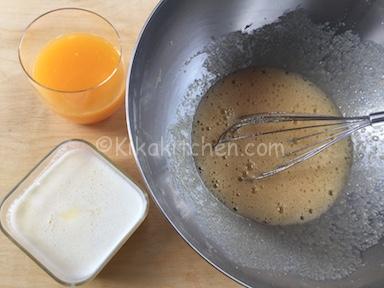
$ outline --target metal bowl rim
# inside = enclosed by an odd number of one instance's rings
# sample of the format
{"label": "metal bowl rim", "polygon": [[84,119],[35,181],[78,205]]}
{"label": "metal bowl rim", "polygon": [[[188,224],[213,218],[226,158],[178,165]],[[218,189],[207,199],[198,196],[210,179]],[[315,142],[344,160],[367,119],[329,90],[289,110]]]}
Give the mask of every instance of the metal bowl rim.
{"label": "metal bowl rim", "polygon": [[159,203],[155,194],[152,190],[150,186],[149,181],[142,168],[136,148],[132,140],[132,136],[137,133],[133,133],[133,120],[130,115],[129,110],[130,105],[129,98],[131,82],[131,75],[135,64],[136,54],[140,47],[142,38],[148,27],[151,21],[169,0],[161,0],[155,7],[150,14],[144,24],[139,34],[135,44],[131,51],[131,55],[130,63],[127,70],[126,85],[125,106],[126,118],[128,133],[133,156],[141,174],[145,184],[150,193],[151,197],[163,215],[171,225],[186,243],[199,255],[207,262],[219,271],[229,278],[233,280],[239,284],[245,287],[251,288],[252,287],[243,282],[234,276],[227,272],[222,268],[206,257],[202,251],[201,251],[187,239],[172,220],[167,214],[164,210]]}

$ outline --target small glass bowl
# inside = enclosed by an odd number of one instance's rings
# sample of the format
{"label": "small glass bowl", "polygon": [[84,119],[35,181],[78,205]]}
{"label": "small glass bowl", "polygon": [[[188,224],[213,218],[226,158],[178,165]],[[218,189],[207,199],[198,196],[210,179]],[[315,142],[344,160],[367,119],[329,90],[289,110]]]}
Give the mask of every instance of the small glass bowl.
{"label": "small glass bowl", "polygon": [[[0,207],[0,226],[2,230],[6,235],[12,241],[33,260],[43,269],[57,281],[62,284],[70,286],[74,286],[82,284],[89,281],[95,277],[109,261],[113,256],[134,232],[144,220],[148,212],[148,199],[147,194],[142,191],[104,156],[99,152],[90,144],[82,140],[69,140],[59,145],[55,148],[36,165],[3,200]],[[118,237],[107,240],[115,244],[109,244],[108,248],[103,251],[92,251],[92,260],[94,256],[96,263],[91,270],[84,266],[84,270],[88,271],[86,277],[75,279],[71,276],[65,276],[64,271],[57,271],[61,264],[55,265],[62,262],[62,258],[54,260],[52,254],[57,254],[49,244],[49,249],[45,247],[43,242],[36,244],[36,239],[28,235],[25,231],[34,231],[37,227],[26,225],[27,230],[17,228],[16,220],[9,219],[16,219],[17,215],[23,215],[24,211],[24,207],[30,205],[28,209],[32,211],[38,211],[38,209],[33,209],[36,205],[36,201],[42,199],[36,199],[36,191],[31,188],[48,182],[45,180],[53,173],[54,169],[59,169],[57,164],[63,163],[64,156],[74,152],[79,153],[87,153],[87,157],[95,157],[96,161],[102,161],[103,167],[107,167],[109,175],[113,175],[112,179],[118,179],[114,182],[124,183],[124,188],[128,187],[127,191],[124,190],[124,193],[131,193],[130,196],[133,201],[129,203],[130,207],[127,207],[131,212],[132,219],[119,219],[113,218],[114,221],[109,222],[102,227],[107,227],[108,232],[102,233],[97,229],[91,230],[100,232],[93,235],[85,235],[87,240],[87,236],[93,237],[95,235],[96,241],[106,240],[105,235],[118,235]],[[77,177],[83,181],[81,169],[77,169],[79,165],[72,165],[73,161],[66,164],[66,167],[75,167],[71,175]],[[19,200],[24,201],[22,208],[17,208],[22,214],[15,213],[12,209],[13,205]],[[121,228],[117,234],[111,231],[108,227],[112,226],[116,227],[123,223],[128,223]],[[71,180],[66,178],[66,174],[58,178],[65,184]],[[101,207],[107,207],[104,202],[117,203],[107,200],[111,197],[109,193],[106,197],[107,201],[103,201]],[[70,228],[77,224],[69,222],[68,226],[64,227],[69,228],[67,232],[71,234]],[[55,204],[64,202],[58,197]],[[82,223],[84,231],[88,231],[87,227]],[[34,223],[47,222],[40,219]],[[78,255],[74,253],[70,254],[66,248],[68,255]],[[46,199],[53,199],[47,196],[49,194],[45,194]],[[115,215],[115,209],[109,215]],[[47,251],[54,251],[55,253],[48,254]],[[80,235],[84,236],[83,228]],[[107,192],[108,189],[104,189],[102,193]],[[83,193],[80,188],[77,192]],[[71,205],[79,203],[74,201]],[[37,206],[45,206],[40,203]],[[125,207],[119,209],[125,211]],[[80,248],[83,243],[79,242]],[[71,215],[67,214],[68,217],[73,217]],[[31,219],[24,216],[24,219]],[[54,202],[49,202],[52,206]],[[76,237],[72,241],[77,241]],[[77,264],[79,259],[75,259]],[[28,202],[24,199],[27,197]],[[10,217],[13,212],[14,216]],[[93,193],[89,196],[93,197]],[[80,214],[82,218],[84,214]],[[101,256],[95,255],[99,253]],[[87,243],[85,244],[91,244],[92,242]],[[32,199],[34,202],[32,205]],[[50,187],[53,188],[52,184]],[[67,161],[71,159],[70,157]],[[68,267],[64,265],[63,267]],[[89,185],[90,183],[85,184]]]}
{"label": "small glass bowl", "polygon": [[[81,124],[91,124],[104,120],[113,114],[124,102],[125,78],[125,69],[122,54],[121,40],[119,34],[115,28],[107,19],[96,13],[85,9],[77,8],[60,8],[55,10],[49,11],[41,15],[31,22],[24,31],[19,44],[18,51],[19,61],[23,70],[45,104],[58,114],[67,119],[73,122]],[[64,35],[68,35],[74,33],[84,33],[98,36],[107,41],[114,46],[120,57],[120,60],[110,75],[94,86],[79,90],[60,90],[54,87],[49,87],[38,81],[34,74],[34,70],[37,57],[43,48],[54,39]],[[100,99],[97,101],[93,100],[96,98]]]}

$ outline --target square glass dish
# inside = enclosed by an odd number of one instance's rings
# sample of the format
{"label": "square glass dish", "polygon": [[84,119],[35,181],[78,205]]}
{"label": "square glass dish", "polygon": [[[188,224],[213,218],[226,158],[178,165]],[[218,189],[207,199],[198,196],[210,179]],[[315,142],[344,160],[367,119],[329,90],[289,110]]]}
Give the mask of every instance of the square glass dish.
{"label": "square glass dish", "polygon": [[68,285],[80,285],[94,278],[143,221],[147,215],[148,207],[147,195],[143,192],[128,178],[107,159],[88,143],[81,140],[70,140],[61,144],[51,151],[3,200],[0,209],[0,220],[1,228],[7,236],[49,274],[60,283]]}

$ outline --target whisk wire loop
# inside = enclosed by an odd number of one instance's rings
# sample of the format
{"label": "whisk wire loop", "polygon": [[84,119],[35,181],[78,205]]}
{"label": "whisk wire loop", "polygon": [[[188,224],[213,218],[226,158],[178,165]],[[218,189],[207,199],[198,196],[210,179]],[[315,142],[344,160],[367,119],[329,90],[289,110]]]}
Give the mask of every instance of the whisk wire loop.
{"label": "whisk wire loop", "polygon": [[[289,132],[305,132],[304,135],[290,138],[287,142],[292,146],[298,146],[288,153],[284,154],[279,163],[272,168],[257,175],[246,176],[245,180],[252,181],[258,180],[275,175],[292,167],[308,159],[313,157],[338,142],[346,138],[355,132],[369,126],[375,126],[384,122],[384,112],[373,113],[367,116],[349,117],[303,114],[274,113],[263,113],[248,115],[242,117],[220,135],[216,145],[231,142],[240,141],[248,139],[256,139],[261,136],[286,133]],[[252,126],[256,132],[241,134],[241,129]],[[292,123],[293,127],[279,127],[280,124]],[[272,125],[272,128],[261,130],[261,125]],[[306,144],[300,148],[299,144]],[[260,125],[259,129],[257,129],[256,125]],[[301,126],[297,123],[303,123]]]}

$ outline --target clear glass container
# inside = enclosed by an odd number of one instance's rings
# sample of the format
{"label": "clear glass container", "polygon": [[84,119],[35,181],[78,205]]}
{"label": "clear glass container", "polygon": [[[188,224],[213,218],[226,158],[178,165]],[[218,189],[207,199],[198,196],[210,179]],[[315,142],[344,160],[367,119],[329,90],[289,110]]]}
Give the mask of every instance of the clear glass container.
{"label": "clear glass container", "polygon": [[0,207],[0,224],[2,230],[9,238],[57,281],[66,285],[80,285],[94,278],[145,219],[148,209],[147,195],[143,192],[105,157],[90,144],[81,140],[70,140],[59,145],[38,163],[3,200]]}
{"label": "clear glass container", "polygon": [[[74,122],[82,124],[91,124],[105,119],[114,113],[124,102],[125,76],[120,37],[117,31],[110,22],[103,17],[91,11],[78,8],[62,8],[47,12],[38,17],[28,25],[23,34],[18,48],[19,60],[22,67],[26,75],[39,94],[42,100],[54,111],[58,114]],[[90,87],[75,88],[73,89],[52,87],[43,82],[36,77],[36,66],[37,60],[44,48],[55,39],[67,35],[75,35],[77,34],[93,35],[99,37],[114,47],[119,56],[116,67],[102,79],[95,83]],[[84,53],[89,55],[89,49],[104,51],[97,47],[91,46],[77,56],[81,57]],[[98,57],[109,57],[112,55],[106,54],[97,54]],[[68,75],[68,79],[63,79],[62,82],[67,80],[69,83],[72,78]],[[83,64],[88,70],[96,69]],[[61,55],[56,48],[56,56]],[[90,43],[83,40],[82,44]],[[75,79],[80,79],[81,75]]]}

